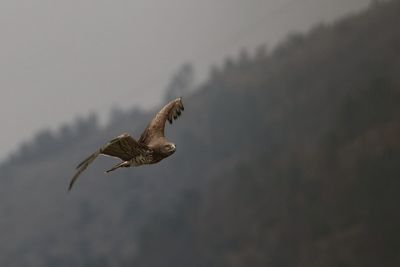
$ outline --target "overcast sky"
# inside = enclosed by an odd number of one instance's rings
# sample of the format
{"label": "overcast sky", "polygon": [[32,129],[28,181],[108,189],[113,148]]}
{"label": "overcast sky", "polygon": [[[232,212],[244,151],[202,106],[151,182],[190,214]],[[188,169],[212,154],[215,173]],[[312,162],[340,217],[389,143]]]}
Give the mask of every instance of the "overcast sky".
{"label": "overcast sky", "polygon": [[290,31],[303,31],[319,21],[329,22],[338,17],[366,6],[371,0],[175,0],[161,1],[139,0],[70,0],[66,1],[48,0],[1,0],[0,5],[0,118],[1,122],[0,159],[4,158],[9,152],[15,150],[22,141],[30,140],[35,132],[47,127],[55,129],[63,123],[70,122],[76,117],[91,112],[99,113],[104,119],[112,106],[127,108],[137,105],[148,109],[160,103],[165,88],[172,74],[185,62],[193,62],[199,82],[204,79],[211,65],[221,65],[227,55],[235,56],[244,46],[250,51],[262,44],[273,46]]}

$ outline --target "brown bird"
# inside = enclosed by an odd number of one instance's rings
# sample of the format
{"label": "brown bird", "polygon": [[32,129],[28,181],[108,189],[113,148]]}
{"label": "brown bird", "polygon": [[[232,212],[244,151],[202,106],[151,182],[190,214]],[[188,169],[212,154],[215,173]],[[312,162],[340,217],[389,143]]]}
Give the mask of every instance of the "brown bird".
{"label": "brown bird", "polygon": [[121,167],[134,167],[146,164],[154,164],[171,155],[176,151],[176,146],[172,143],[167,141],[164,134],[165,123],[168,120],[170,124],[181,115],[181,113],[184,109],[182,98],[177,98],[166,105],[161,109],[151,121],[141,135],[139,140],[137,141],[127,133],[121,135],[110,141],[87,158],[77,166],[77,170],[70,182],[68,190],[70,190],[78,177],[100,154],[120,158],[122,161],[106,171],[107,173],[115,170]]}

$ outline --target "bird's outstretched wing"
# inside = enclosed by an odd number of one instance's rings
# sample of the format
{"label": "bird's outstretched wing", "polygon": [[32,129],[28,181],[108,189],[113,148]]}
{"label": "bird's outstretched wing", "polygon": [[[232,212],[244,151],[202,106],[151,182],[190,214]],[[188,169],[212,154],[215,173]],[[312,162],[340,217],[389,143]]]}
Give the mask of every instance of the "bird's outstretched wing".
{"label": "bird's outstretched wing", "polygon": [[77,166],[77,170],[75,174],[72,178],[70,182],[68,190],[70,190],[78,177],[100,154],[106,155],[119,158],[124,161],[127,161],[145,152],[148,148],[142,144],[140,144],[129,135],[125,133],[110,141],[105,145],[92,154]]}
{"label": "bird's outstretched wing", "polygon": [[159,138],[165,137],[164,132],[165,124],[167,120],[172,124],[173,120],[177,119],[181,114],[184,109],[182,98],[177,98],[164,106],[156,115],[148,125],[142,134],[139,140],[139,143],[149,145],[154,141]]}

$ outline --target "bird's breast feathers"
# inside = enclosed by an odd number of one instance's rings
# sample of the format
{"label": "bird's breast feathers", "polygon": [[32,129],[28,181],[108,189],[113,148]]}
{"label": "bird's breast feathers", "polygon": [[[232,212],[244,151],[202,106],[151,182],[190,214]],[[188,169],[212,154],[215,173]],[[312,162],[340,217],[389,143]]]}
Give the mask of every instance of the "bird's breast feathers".
{"label": "bird's breast feathers", "polygon": [[140,154],[140,155],[137,156],[131,159],[130,162],[131,166],[137,166],[145,164],[149,164],[153,163],[153,158],[151,154],[145,155]]}

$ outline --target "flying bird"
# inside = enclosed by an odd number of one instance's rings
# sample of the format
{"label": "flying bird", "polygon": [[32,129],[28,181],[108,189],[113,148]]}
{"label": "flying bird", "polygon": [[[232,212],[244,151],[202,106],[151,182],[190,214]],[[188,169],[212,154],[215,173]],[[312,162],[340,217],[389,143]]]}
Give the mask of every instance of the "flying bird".
{"label": "flying bird", "polygon": [[171,155],[176,151],[176,146],[165,138],[164,130],[167,119],[170,124],[179,117],[184,109],[182,98],[177,98],[164,106],[155,116],[150,122],[141,135],[139,140],[135,140],[131,135],[125,133],[111,140],[106,144],[88,157],[77,166],[75,175],[71,179],[68,189],[69,192],[76,181],[78,177],[99,155],[103,155],[115,157],[123,160],[105,172],[107,173],[122,167],[134,167],[147,164],[154,164]]}

